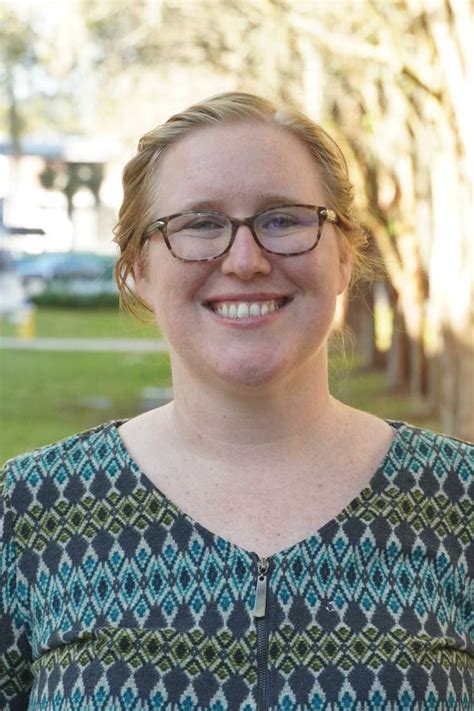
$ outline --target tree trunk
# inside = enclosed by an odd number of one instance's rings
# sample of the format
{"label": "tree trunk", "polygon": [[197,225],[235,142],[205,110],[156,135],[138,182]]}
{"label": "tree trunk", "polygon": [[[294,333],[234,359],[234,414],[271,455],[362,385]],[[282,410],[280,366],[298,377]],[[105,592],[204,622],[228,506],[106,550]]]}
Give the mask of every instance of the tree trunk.
{"label": "tree trunk", "polygon": [[462,341],[446,327],[443,331],[444,348],[439,357],[439,368],[442,374],[440,395],[441,401],[441,418],[443,431],[459,438],[474,441],[474,370],[473,349],[472,345]]}
{"label": "tree trunk", "polygon": [[472,408],[474,401],[474,374],[473,369],[474,347],[474,316],[473,309],[474,283],[474,255],[471,195],[471,184],[463,169],[465,161],[457,155],[459,146],[445,124],[442,136],[443,142],[432,163],[433,221],[434,238],[431,262],[430,293],[432,320],[431,326],[435,333],[433,352],[438,361],[441,383],[438,406],[444,431],[451,435],[474,441],[474,418]]}
{"label": "tree trunk", "polygon": [[391,345],[387,360],[387,385],[390,390],[398,392],[404,392],[408,391],[410,366],[409,355],[409,344],[403,314],[399,306],[398,297],[393,288],[391,291],[391,301],[393,312],[393,328]]}
{"label": "tree trunk", "polygon": [[376,345],[375,335],[374,304],[373,292],[371,290],[362,296],[357,295],[349,300],[346,319],[346,322],[354,335],[357,353],[360,359],[362,368],[366,370],[374,369],[380,365],[380,354]]}

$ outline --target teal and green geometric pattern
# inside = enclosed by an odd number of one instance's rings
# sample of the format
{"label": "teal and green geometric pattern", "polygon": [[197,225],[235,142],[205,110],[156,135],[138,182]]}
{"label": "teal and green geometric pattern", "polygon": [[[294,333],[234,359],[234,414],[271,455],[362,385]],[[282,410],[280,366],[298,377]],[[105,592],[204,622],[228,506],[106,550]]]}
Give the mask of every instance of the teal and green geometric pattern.
{"label": "teal and green geometric pattern", "polygon": [[242,710],[395,711],[402,709],[470,711],[474,710],[474,446],[398,422],[389,422],[397,431],[389,451],[366,488],[341,513],[309,537],[269,558],[264,656],[259,651],[262,637],[253,613],[258,557],[202,527],[162,494],[131,459],[117,430],[121,422],[112,422],[7,462],[0,483],[0,709],[46,711]]}

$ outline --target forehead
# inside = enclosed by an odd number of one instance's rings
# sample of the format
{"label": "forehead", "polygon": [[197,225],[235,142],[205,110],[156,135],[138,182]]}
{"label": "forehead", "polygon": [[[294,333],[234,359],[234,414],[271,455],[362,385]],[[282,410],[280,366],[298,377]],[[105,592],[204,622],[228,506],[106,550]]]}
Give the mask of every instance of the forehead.
{"label": "forehead", "polygon": [[157,173],[157,198],[160,209],[167,213],[180,210],[198,202],[213,202],[218,209],[247,211],[261,209],[267,196],[278,195],[294,202],[315,202],[322,205],[323,193],[318,167],[308,148],[302,141],[285,129],[263,122],[239,122],[206,127],[197,129],[168,148],[160,161]]}

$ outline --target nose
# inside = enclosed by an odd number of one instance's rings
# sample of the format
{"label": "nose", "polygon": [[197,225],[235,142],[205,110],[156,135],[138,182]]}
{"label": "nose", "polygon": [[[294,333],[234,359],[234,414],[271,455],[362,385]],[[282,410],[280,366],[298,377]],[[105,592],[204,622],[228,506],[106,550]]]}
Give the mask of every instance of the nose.
{"label": "nose", "polygon": [[230,249],[225,256],[221,266],[222,272],[227,275],[233,274],[243,280],[249,280],[258,275],[267,275],[271,273],[272,268],[266,252],[259,247],[254,238],[249,228],[245,225],[241,225],[238,229],[233,243]]}

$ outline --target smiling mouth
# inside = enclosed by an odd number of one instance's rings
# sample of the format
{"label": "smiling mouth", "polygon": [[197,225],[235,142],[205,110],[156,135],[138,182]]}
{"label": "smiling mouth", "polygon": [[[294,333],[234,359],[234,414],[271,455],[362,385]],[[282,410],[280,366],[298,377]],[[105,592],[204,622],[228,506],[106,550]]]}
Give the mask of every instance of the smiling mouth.
{"label": "smiling mouth", "polygon": [[273,299],[265,301],[230,301],[208,302],[203,305],[218,315],[222,317],[234,319],[241,319],[261,317],[279,310],[292,300],[290,297],[284,297],[280,299]]}

